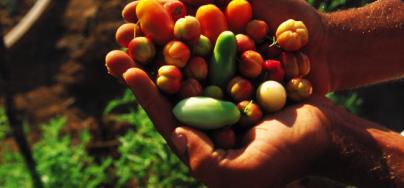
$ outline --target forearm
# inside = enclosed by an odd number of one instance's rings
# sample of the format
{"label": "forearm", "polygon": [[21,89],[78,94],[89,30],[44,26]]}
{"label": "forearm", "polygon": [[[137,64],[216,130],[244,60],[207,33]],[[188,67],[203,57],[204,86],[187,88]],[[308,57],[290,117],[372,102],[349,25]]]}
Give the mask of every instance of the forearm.
{"label": "forearm", "polygon": [[404,2],[400,0],[380,0],[361,8],[337,12],[324,15],[327,36],[325,41],[326,45],[326,59],[330,67],[330,72],[332,80],[331,86],[333,90],[339,90],[352,88],[379,82],[397,79],[404,77],[404,53],[403,49],[404,41]]}
{"label": "forearm", "polygon": [[[332,178],[338,179],[347,182],[366,187],[400,187],[404,186],[404,138],[397,133],[382,127],[376,124],[357,117],[341,109],[335,111],[334,125],[331,130],[332,134],[333,145],[331,155],[327,157],[322,165],[327,167],[323,169],[322,173]],[[329,161],[337,161],[333,164],[330,164]]]}

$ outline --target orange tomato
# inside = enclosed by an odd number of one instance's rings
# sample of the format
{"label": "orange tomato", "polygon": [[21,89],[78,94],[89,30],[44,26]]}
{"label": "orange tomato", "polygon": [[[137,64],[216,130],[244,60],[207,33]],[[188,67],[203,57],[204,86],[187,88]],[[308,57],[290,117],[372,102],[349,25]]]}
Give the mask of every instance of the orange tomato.
{"label": "orange tomato", "polygon": [[230,29],[235,32],[242,32],[246,26],[248,22],[252,19],[252,8],[249,2],[245,0],[232,0],[227,6],[225,11],[225,15]]}
{"label": "orange tomato", "polygon": [[212,44],[213,45],[215,44],[216,40],[220,33],[224,31],[228,30],[226,19],[222,11],[216,6],[212,4],[207,4],[209,5],[204,5],[198,8],[198,9],[195,16],[200,23],[201,27],[201,31],[204,36],[208,37]]}
{"label": "orange tomato", "polygon": [[174,23],[170,15],[160,2],[156,0],[140,0],[136,8],[136,14],[140,22],[141,28],[144,34],[158,44],[163,45],[170,41],[173,37],[173,27]]}

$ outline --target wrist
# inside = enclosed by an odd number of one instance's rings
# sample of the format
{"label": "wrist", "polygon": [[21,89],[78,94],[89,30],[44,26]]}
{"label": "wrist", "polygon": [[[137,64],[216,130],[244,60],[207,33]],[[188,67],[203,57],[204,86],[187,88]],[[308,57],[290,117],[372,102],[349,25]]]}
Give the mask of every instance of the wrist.
{"label": "wrist", "polygon": [[383,1],[376,1],[365,6],[358,8],[322,14],[322,20],[325,34],[324,41],[324,61],[328,64],[330,76],[330,87],[332,91],[348,89],[404,77],[404,69],[402,65],[404,58],[402,54],[399,50],[403,40],[403,35],[404,27],[396,27],[403,22],[404,15],[403,8],[404,2],[397,0],[385,0]]}
{"label": "wrist", "polygon": [[336,63],[332,62],[336,59],[332,57],[335,55],[336,51],[335,52],[335,47],[338,43],[339,42],[335,42],[335,36],[334,32],[335,28],[335,19],[333,14],[331,13],[325,13],[319,12],[319,16],[321,21],[322,31],[323,32],[322,37],[321,47],[322,51],[321,51],[323,58],[324,63],[327,65],[327,70],[329,85],[329,91],[336,91],[337,89],[338,78],[341,78],[338,74],[338,69],[342,68],[340,67],[335,67]]}
{"label": "wrist", "polygon": [[[395,148],[397,149],[399,138],[391,139],[389,143],[382,142],[391,137],[396,135],[388,130],[375,124],[359,118],[353,115],[341,108],[335,107],[330,128],[331,143],[329,149],[316,165],[317,174],[341,181],[350,184],[368,187],[393,187],[400,184],[401,179],[391,175],[398,172],[393,171],[393,166],[400,166],[400,160],[395,161],[396,165],[387,160],[393,156],[403,156],[402,151],[394,153],[389,153],[385,148]],[[378,137],[378,135],[383,135]]]}

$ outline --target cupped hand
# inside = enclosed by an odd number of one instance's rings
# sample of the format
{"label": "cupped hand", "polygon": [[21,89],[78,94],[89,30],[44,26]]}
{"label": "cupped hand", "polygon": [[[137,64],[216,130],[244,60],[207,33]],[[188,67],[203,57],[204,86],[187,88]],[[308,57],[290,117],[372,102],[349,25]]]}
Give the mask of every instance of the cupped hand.
{"label": "cupped hand", "polygon": [[330,114],[327,107],[331,105],[326,99],[319,97],[313,97],[305,104],[300,104],[288,107],[279,113],[272,114],[263,121],[247,132],[243,138],[244,142],[241,148],[228,150],[217,149],[207,135],[200,131],[184,126],[180,126],[171,112],[172,107],[169,101],[161,94],[156,86],[143,70],[136,68],[130,68],[123,77],[129,88],[131,88],[138,101],[144,108],[155,125],[156,129],[160,132],[167,142],[183,161],[188,164],[193,175],[209,187],[265,187],[283,184],[309,172],[311,167],[330,147]]}
{"label": "cupped hand", "polygon": [[[170,146],[189,167],[194,176],[209,187],[266,187],[283,184],[309,172],[316,159],[320,158],[330,147],[330,118],[329,107],[333,106],[325,99],[317,96],[313,97],[304,104],[290,106],[278,113],[271,115],[246,133],[243,137],[244,142],[241,148],[230,150],[217,149],[207,135],[202,132],[179,124],[172,113],[172,105],[160,92],[154,83],[143,70],[136,68],[130,68],[123,76],[123,80],[133,92],[139,103],[145,110],[157,129]],[[328,67],[323,52],[325,45],[325,31],[322,15],[303,0],[251,0],[255,17],[266,21],[274,33],[279,24],[290,18],[303,21],[309,29],[309,43],[303,50],[311,60],[312,69],[309,78],[313,83],[315,91],[320,94],[324,94],[330,90],[332,84]]]}

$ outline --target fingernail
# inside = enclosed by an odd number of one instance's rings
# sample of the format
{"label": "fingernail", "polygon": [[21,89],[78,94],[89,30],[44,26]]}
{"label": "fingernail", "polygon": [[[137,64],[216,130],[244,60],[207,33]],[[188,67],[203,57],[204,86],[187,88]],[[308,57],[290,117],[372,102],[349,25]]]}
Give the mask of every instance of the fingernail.
{"label": "fingernail", "polygon": [[183,134],[175,133],[173,133],[172,137],[172,141],[174,145],[174,146],[177,150],[179,153],[180,154],[184,154],[186,150],[187,139],[186,138]]}

